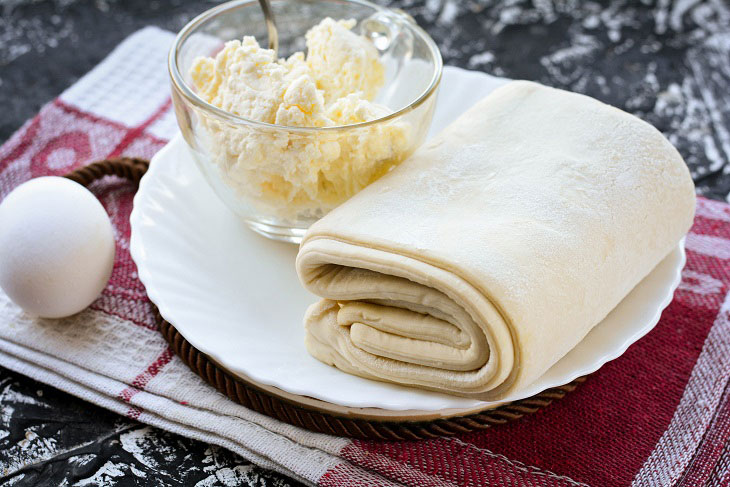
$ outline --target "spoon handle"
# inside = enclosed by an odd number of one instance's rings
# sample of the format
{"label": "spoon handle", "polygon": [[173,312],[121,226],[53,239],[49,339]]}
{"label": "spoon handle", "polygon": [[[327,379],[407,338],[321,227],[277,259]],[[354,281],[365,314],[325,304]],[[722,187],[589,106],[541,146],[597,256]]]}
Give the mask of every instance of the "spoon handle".
{"label": "spoon handle", "polygon": [[273,12],[271,8],[270,0],[259,0],[260,5],[264,15],[266,23],[268,36],[268,48],[275,51],[278,57],[278,34],[275,20]]}

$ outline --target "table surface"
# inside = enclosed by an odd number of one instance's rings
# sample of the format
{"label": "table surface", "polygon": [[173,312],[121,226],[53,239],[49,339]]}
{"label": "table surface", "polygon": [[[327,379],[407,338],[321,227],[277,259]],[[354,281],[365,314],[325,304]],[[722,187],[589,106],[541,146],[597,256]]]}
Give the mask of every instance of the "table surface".
{"label": "table surface", "polygon": [[[507,77],[528,79],[590,95],[624,109],[657,126],[678,149],[690,167],[699,194],[726,201],[730,192],[730,5],[725,1],[640,1],[518,0],[497,2],[486,0],[401,0],[381,3],[405,9],[432,35],[441,48],[445,63]],[[0,367],[0,485],[70,485],[84,480],[93,485],[123,486],[228,485],[299,485],[288,478],[259,468],[224,449],[188,439],[131,421]],[[0,3],[0,140],[5,140],[41,107],[95,65],[128,34],[151,23],[175,31],[200,12],[219,2],[192,0],[11,0]]]}

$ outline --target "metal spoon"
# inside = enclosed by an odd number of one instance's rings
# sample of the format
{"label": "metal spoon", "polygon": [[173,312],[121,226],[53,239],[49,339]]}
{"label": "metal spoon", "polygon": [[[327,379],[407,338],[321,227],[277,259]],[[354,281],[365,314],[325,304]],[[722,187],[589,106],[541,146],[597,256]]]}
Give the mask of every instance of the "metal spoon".
{"label": "metal spoon", "polygon": [[268,36],[268,48],[274,51],[278,58],[278,33],[273,12],[271,8],[270,0],[259,0],[260,5],[264,15],[266,23]]}

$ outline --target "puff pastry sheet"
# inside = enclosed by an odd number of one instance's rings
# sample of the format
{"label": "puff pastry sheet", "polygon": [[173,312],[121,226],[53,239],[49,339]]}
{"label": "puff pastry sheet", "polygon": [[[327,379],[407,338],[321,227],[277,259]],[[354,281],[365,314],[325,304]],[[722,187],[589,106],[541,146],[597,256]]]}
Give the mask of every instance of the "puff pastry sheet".
{"label": "puff pastry sheet", "polygon": [[305,317],[308,351],[319,360],[359,376],[496,401],[535,380],[584,338],[673,248],[690,227],[694,212],[694,186],[682,158],[657,129],[633,116],[588,97],[517,80],[495,90],[399,166],[313,225],[305,236],[297,258],[297,271],[304,286],[323,299],[310,307]]}

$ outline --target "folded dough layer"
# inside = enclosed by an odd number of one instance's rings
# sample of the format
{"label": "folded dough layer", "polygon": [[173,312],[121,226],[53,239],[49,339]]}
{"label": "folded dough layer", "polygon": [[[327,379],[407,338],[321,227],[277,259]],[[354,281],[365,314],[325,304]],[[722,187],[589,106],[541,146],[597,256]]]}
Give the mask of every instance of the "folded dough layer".
{"label": "folded dough layer", "polygon": [[310,307],[305,317],[308,351],[319,360],[360,376],[496,401],[531,383],[576,345],[598,323],[671,251],[690,226],[694,215],[694,186],[681,156],[655,128],[633,116],[588,97],[517,80],[498,89],[469,110],[397,168],[324,217],[308,230],[297,257],[297,271],[304,286],[324,299]]}

